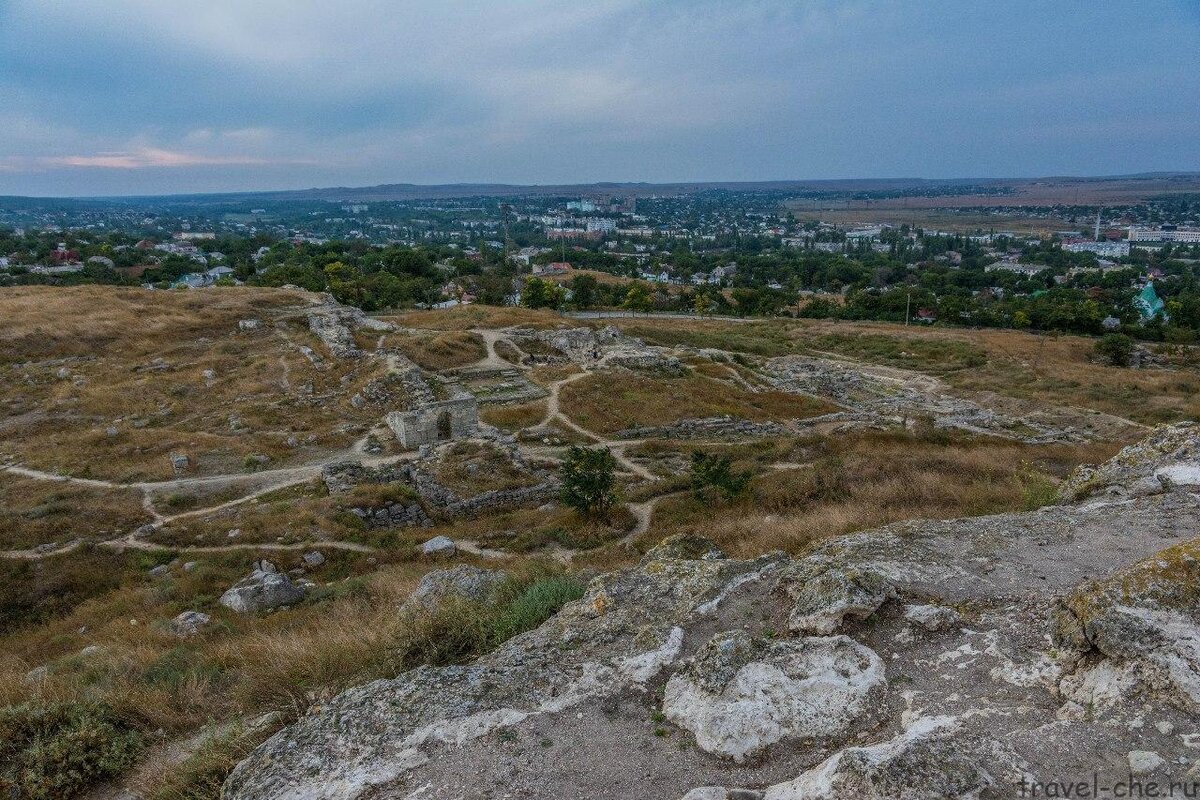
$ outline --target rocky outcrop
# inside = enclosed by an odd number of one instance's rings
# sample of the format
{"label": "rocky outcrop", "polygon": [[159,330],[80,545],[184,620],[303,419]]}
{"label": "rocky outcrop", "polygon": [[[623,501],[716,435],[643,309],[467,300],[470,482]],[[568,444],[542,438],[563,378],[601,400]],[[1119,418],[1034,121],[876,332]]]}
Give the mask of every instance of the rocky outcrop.
{"label": "rocky outcrop", "polygon": [[374,331],[386,331],[394,329],[392,325],[366,316],[362,310],[355,307],[339,305],[330,295],[323,295],[323,302],[309,309],[307,319],[310,329],[325,345],[335,357],[340,359],[357,358],[363,355],[354,340],[353,331],[360,327]]}
{"label": "rocky outcrop", "polygon": [[[1088,701],[1108,705],[1135,691],[1163,695],[1182,707],[1200,711],[1200,540],[1194,540],[1163,550],[1104,579],[1083,584],[1062,600],[1055,612],[1055,638],[1061,646],[1085,653],[1093,651],[1111,660],[1064,679],[1063,695],[1084,706]],[[1100,676],[1108,690],[1097,695],[1095,687]]]}
{"label": "rocky outcrop", "polygon": [[1083,466],[1075,470],[1059,488],[1059,495],[1063,502],[1072,503],[1095,497],[1119,498],[1157,494],[1179,488],[1195,490],[1200,484],[1200,426],[1190,422],[1159,426],[1147,437],[1122,449],[1115,457],[1100,465]]}
{"label": "rocky outcrop", "polygon": [[429,759],[432,751],[448,743],[466,744],[499,728],[516,726],[532,717],[562,713],[596,697],[612,695],[645,684],[678,659],[684,643],[683,622],[737,578],[761,570],[769,561],[653,559],[640,568],[595,578],[583,599],[569,604],[540,628],[517,638],[470,665],[438,668],[423,667],[394,679],[377,681],[348,691],[268,740],[236,768],[227,781],[224,796],[230,800],[275,800],[318,797],[333,800],[359,798],[394,785]]}
{"label": "rocky outcrop", "polygon": [[701,749],[741,763],[783,739],[829,737],[846,733],[854,723],[878,703],[887,687],[882,663],[876,653],[844,636],[775,641],[755,639],[742,631],[715,635],[697,654],[687,667],[673,674],[664,691],[663,710],[665,717],[693,733]]}
{"label": "rocky outcrop", "polygon": [[[851,747],[839,752],[793,781],[767,788],[763,800],[889,800],[900,797],[913,800],[972,800],[997,784],[997,779],[988,770],[997,759],[999,745],[986,755],[964,742],[957,719],[943,716],[918,719],[908,730],[891,740],[867,747]],[[1013,789],[1011,782],[1004,789]]]}

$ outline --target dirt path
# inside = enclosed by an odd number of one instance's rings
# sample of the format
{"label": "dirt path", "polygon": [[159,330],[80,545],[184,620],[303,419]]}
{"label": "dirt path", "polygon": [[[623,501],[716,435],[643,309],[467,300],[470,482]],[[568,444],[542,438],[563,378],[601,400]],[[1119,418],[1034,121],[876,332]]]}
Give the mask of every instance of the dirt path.
{"label": "dirt path", "polygon": [[486,347],[486,356],[481,360],[461,369],[466,370],[489,370],[520,369],[526,371],[530,370],[528,366],[511,362],[499,356],[495,350],[496,342],[506,338],[504,332],[500,330],[484,329],[471,329],[471,333],[478,335],[483,339]]}
{"label": "dirt path", "polygon": [[[118,551],[135,550],[152,552],[161,551],[175,552],[182,555],[192,553],[213,553],[243,551],[291,551],[319,549],[335,549],[363,553],[373,553],[375,549],[365,545],[337,540],[313,540],[297,543],[245,543],[221,545],[171,545],[140,540],[132,533],[112,539],[96,542],[98,546]],[[76,540],[53,550],[41,551],[33,549],[2,551],[0,557],[15,560],[37,560],[73,552],[85,543],[81,540]]]}
{"label": "dirt path", "polygon": [[681,491],[668,494],[660,495],[642,503],[626,503],[627,507],[633,514],[637,522],[634,528],[616,544],[631,549],[634,541],[649,530],[655,508],[662,500],[683,495],[686,491]]}

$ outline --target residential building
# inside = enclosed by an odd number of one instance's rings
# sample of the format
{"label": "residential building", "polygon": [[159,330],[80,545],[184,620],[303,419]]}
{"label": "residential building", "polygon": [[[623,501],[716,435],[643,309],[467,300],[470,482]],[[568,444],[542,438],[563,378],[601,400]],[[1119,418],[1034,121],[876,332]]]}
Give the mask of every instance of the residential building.
{"label": "residential building", "polygon": [[1182,228],[1172,225],[1163,225],[1157,228],[1130,226],[1128,230],[1128,238],[1129,242],[1165,243],[1170,242],[1192,244],[1200,243],[1200,229],[1192,228]]}

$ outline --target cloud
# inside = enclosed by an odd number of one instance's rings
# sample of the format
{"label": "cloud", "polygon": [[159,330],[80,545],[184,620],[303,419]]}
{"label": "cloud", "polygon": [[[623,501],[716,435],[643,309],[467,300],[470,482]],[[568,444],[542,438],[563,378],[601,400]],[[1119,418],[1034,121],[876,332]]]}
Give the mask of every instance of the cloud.
{"label": "cloud", "polygon": [[150,148],[144,148],[134,152],[119,152],[90,155],[76,155],[45,157],[38,159],[40,163],[53,167],[72,167],[116,169],[175,168],[186,167],[240,165],[258,165],[272,163],[267,160],[245,156],[210,156]]}
{"label": "cloud", "polygon": [[[1200,75],[1192,45],[1200,33],[1194,0],[1163,1],[1152,16],[1139,12],[1136,0],[1073,8],[1027,0],[990,4],[935,0],[920,3],[856,0],[622,0],[485,2],[481,0],[256,0],[104,0],[0,0],[0,152],[11,157],[0,191],[118,191],[156,169],[174,176],[179,188],[290,188],[328,183],[746,179],[888,175],[961,176],[1199,168],[1193,135],[1200,118]],[[1129,132],[1130,119],[1154,121],[1141,149]],[[1096,148],[1107,126],[1124,145],[1118,154]],[[72,59],[30,42],[71,41]]]}

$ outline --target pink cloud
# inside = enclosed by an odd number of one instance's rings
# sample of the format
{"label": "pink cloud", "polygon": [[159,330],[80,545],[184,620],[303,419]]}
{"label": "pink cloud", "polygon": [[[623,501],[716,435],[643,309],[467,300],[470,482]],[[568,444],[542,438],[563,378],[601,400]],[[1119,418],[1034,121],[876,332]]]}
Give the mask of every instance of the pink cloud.
{"label": "pink cloud", "polygon": [[253,165],[271,163],[265,160],[246,156],[209,156],[152,148],[143,148],[135,151],[102,153],[93,155],[78,155],[47,157],[39,160],[45,165],[55,167],[73,167],[117,169],[167,168],[221,165]]}

